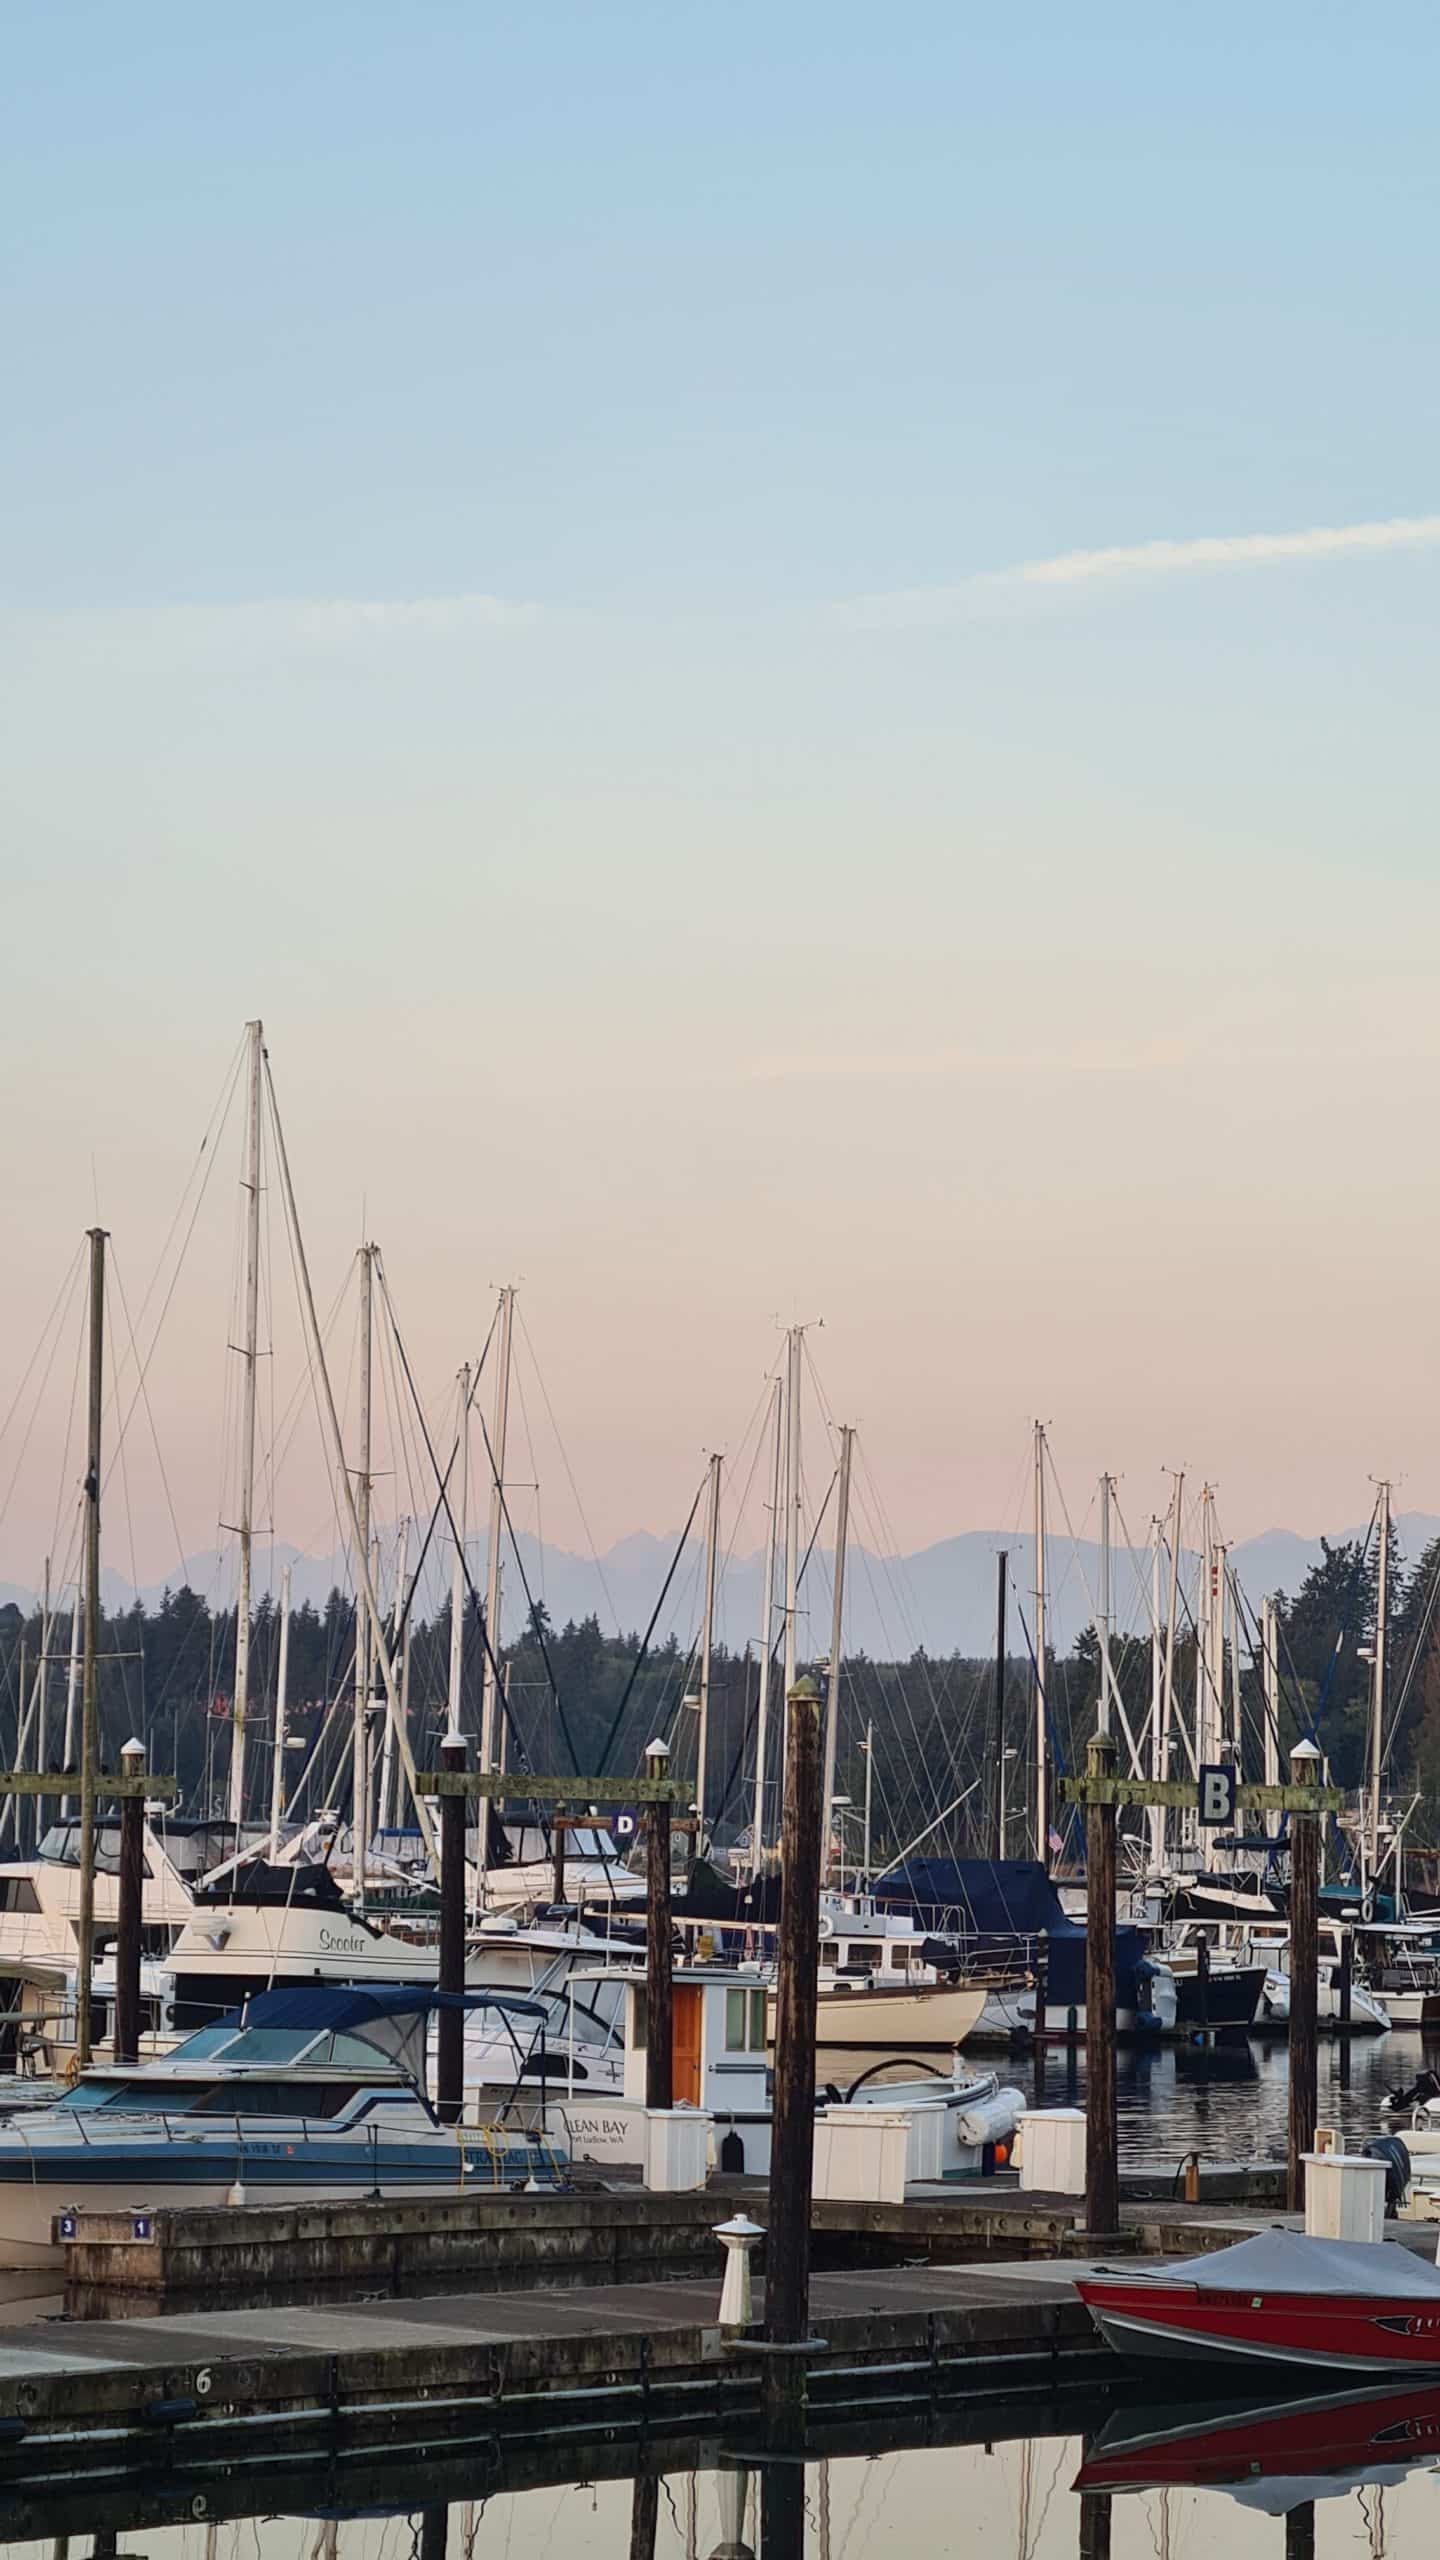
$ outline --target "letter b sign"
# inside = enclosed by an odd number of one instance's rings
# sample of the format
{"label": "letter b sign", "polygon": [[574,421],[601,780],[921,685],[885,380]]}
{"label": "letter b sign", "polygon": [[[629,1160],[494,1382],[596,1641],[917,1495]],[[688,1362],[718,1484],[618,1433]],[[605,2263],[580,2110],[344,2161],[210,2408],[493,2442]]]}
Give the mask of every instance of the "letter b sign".
{"label": "letter b sign", "polygon": [[1233,1823],[1236,1807],[1236,1771],[1230,1765],[1205,1765],[1199,1771],[1198,1821],[1202,1827],[1211,1828],[1225,1827]]}

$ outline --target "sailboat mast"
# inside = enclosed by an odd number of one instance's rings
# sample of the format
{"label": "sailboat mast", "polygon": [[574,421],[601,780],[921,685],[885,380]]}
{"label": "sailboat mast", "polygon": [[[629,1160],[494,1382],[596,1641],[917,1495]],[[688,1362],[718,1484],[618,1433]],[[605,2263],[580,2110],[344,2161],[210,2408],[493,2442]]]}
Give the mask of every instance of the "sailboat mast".
{"label": "sailboat mast", "polygon": [[438,1862],[438,1835],[427,1800],[417,1793],[415,1761],[402,1723],[399,1692],[365,1550],[359,1543],[354,1498],[316,1304],[273,1081],[267,1071],[271,1124],[287,1227],[296,1265],[305,1328],[320,1393],[321,1411],[332,1462],[345,1505],[363,1583],[362,1597],[370,1628],[375,1660],[385,1692],[387,1712],[395,1728],[397,1750],[427,1854]]}
{"label": "sailboat mast", "polygon": [[[1263,1700],[1263,1778],[1267,1787],[1280,1783],[1278,1636],[1277,1609],[1274,1596],[1267,1596],[1262,1605],[1261,1635]],[[1278,1835],[1281,1819],[1279,1811],[1268,1811],[1266,1817],[1266,1830],[1272,1838]]]}
{"label": "sailboat mast", "polygon": [[994,1794],[992,1799],[994,1826],[991,1842],[991,1855],[996,1860],[1003,1860],[1005,1853],[1005,1696],[1007,1661],[1008,1550],[1000,1549],[997,1555],[996,1637],[992,1692],[991,1743],[995,1766]]}
{"label": "sailboat mast", "polygon": [[[1166,1738],[1162,1730],[1163,1676],[1162,1605],[1162,1557],[1163,1523],[1158,1516],[1152,1518],[1150,1611],[1151,1619],[1150,1773],[1152,1780],[1161,1780],[1166,1773],[1164,1765]],[[1164,1806],[1156,1804],[1148,1809],[1151,1870],[1158,1870],[1164,1861]]]}
{"label": "sailboat mast", "polygon": [[1377,1602],[1372,1671],[1372,1691],[1369,1744],[1369,1779],[1366,1834],[1370,1882],[1377,1882],[1380,1864],[1380,1812],[1389,1592],[1390,1482],[1382,1480],[1379,1487]]}
{"label": "sailboat mast", "polygon": [[465,1598],[465,1563],[464,1548],[468,1525],[469,1429],[471,1371],[468,1362],[458,1373],[457,1445],[459,1478],[457,1503],[453,1507],[454,1521],[447,1712],[448,1735],[452,1738],[459,1736],[462,1695]]}
{"label": "sailboat mast", "polygon": [[699,1671],[695,1793],[696,1853],[700,1855],[703,1845],[708,1753],[708,1739],[718,1547],[722,1457],[718,1450],[709,1456],[702,1621]]}
{"label": "sailboat mast", "polygon": [[1100,1594],[1098,1618],[1100,1653],[1100,1691],[1096,1730],[1103,1735],[1110,1732],[1112,1581],[1111,1558],[1111,1501],[1113,1480],[1108,1473],[1103,1473],[1100,1482]]}
{"label": "sailboat mast", "polygon": [[353,1700],[352,1780],[352,1882],[363,1908],[370,1811],[368,1727],[371,1654],[371,1630],[358,1598],[362,1581],[371,1560],[373,1301],[374,1245],[360,1247],[359,1459],[355,1493],[357,1555]]}
{"label": "sailboat mast", "polygon": [[253,1522],[257,1395],[261,1172],[262,1024],[258,1020],[246,1025],[249,1050],[246,1154],[242,1187],[246,1194],[239,1510],[239,1556],[229,1801],[229,1818],[237,1833],[243,1820],[251,1623]]}
{"label": "sailboat mast", "polygon": [[783,1431],[783,1381],[777,1373],[772,1392],[772,1477],[763,1574],[751,1854],[752,1872],[758,1873],[763,1862],[767,1731],[771,1670],[778,1518],[781,1495]]}
{"label": "sailboat mast", "polygon": [[287,1701],[292,1569],[288,1562],[282,1568],[276,1698],[270,1800],[270,1857],[272,1862],[278,1857],[284,1798]]}
{"label": "sailboat mast", "polygon": [[831,1840],[838,1746],[838,1729],[843,1633],[843,1616],[854,1427],[841,1425],[837,1494],[837,1522],[832,1605],[831,1637],[824,1738],[822,1814],[822,1838],[827,1844]]}
{"label": "sailboat mast", "polygon": [[[53,1614],[51,1582],[51,1559],[47,1554],[44,1565],[41,1659],[35,1703],[35,1723],[33,1766],[36,1776],[43,1774],[46,1767],[48,1743],[48,1721]],[[38,1851],[41,1819],[41,1800],[36,1798],[33,1846]]]}
{"label": "sailboat mast", "polygon": [[89,1230],[90,1256],[89,1319],[89,1373],[87,1463],[84,1484],[84,1631],[80,1771],[80,1863],[77,1930],[76,2051],[79,2068],[88,2068],[92,2054],[92,1981],[94,1949],[95,1816],[99,1758],[99,1700],[98,1677],[101,1466],[101,1434],[103,1407],[103,1336],[106,1230]]}
{"label": "sailboat mast", "polygon": [[[496,1754],[499,1699],[497,1673],[501,1641],[502,1546],[506,1512],[504,1495],[508,1433],[513,1325],[514,1287],[503,1288],[499,1294],[498,1368],[493,1416],[491,1453],[493,1469],[488,1532],[485,1620],[486,1643],[483,1669],[480,1767],[486,1771],[498,1765]],[[483,1868],[487,1826],[482,1808],[481,1827]]]}
{"label": "sailboat mast", "polygon": [[1212,1541],[1210,1592],[1211,1632],[1211,1679],[1212,1757],[1217,1761],[1223,1758],[1226,1738],[1225,1715],[1225,1588],[1227,1547],[1219,1537],[1217,1531]]}
{"label": "sailboat mast", "polygon": [[[408,1716],[408,1672],[409,1656],[408,1617],[402,1625],[408,1567],[409,1518],[400,1522],[396,1564],[396,1575],[391,1627],[391,1655],[400,1647],[402,1714]],[[379,1803],[379,1826],[382,1831],[390,1828],[394,1818],[394,1734],[387,1717],[382,1746]]]}
{"label": "sailboat mast", "polygon": [[1035,1858],[1048,1869],[1050,1859],[1046,1711],[1046,1555],[1045,1428],[1038,1419],[1034,1427],[1034,1536],[1035,1558],[1034,1609],[1035,1630],[1034,1699],[1034,1776],[1033,1849]]}
{"label": "sailboat mast", "polygon": [[1199,1586],[1195,1616],[1195,1679],[1194,1732],[1196,1763],[1202,1766],[1211,1760],[1209,1707],[1212,1545],[1210,1488],[1204,1485],[1201,1496],[1201,1545],[1199,1563]]}
{"label": "sailboat mast", "polygon": [[[77,1711],[81,1681],[81,1633],[83,1602],[83,1564],[76,1586],[72,1606],[62,1757],[65,1772],[73,1771],[77,1764]],[[67,1797],[61,1800],[61,1818],[69,1819],[75,1811],[73,1800]]]}
{"label": "sailboat mast", "polygon": [[1234,1569],[1228,1565],[1228,1547],[1225,1551],[1225,1576],[1229,1607],[1231,1649],[1229,1666],[1231,1739],[1238,1782],[1243,1775],[1242,1757],[1243,1729],[1240,1656],[1241,1607],[1238,1580]]}
{"label": "sailboat mast", "polygon": [[799,1522],[801,1460],[800,1451],[800,1392],[802,1327],[790,1327],[787,1342],[785,1520],[784,1692],[787,1699],[796,1677]]}

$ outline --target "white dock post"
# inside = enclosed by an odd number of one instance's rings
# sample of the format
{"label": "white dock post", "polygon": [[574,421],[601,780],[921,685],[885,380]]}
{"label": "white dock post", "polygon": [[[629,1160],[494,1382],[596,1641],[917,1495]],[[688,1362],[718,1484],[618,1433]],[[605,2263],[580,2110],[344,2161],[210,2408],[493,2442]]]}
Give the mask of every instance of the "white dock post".
{"label": "white dock post", "polygon": [[751,2254],[765,2232],[741,2212],[726,2223],[713,2228],[727,2252],[718,2323],[723,2331],[735,2334],[743,2333],[751,2324],[753,2316]]}

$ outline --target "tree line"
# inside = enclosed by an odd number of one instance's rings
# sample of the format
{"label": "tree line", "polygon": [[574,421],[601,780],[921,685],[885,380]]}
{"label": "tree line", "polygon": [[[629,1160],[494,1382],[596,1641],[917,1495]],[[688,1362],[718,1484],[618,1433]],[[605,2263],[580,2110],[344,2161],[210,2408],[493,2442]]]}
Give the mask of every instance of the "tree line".
{"label": "tree line", "polygon": [[[896,1855],[918,1836],[924,1850],[987,1854],[994,1840],[1002,1771],[1008,1803],[1007,1852],[1025,1854],[1034,1725],[1034,1665],[1011,1654],[997,1717],[993,1664],[970,1656],[920,1653],[892,1663],[848,1654],[842,1667],[838,1819],[857,1852],[869,1760],[875,1860]],[[695,1779],[698,1663],[673,1637],[644,1649],[639,1634],[607,1635],[593,1616],[556,1627],[538,1602],[501,1660],[509,1767],[614,1774],[637,1771],[653,1736],[669,1742],[677,1774]],[[184,1585],[148,1611],[141,1603],[101,1615],[99,1701],[104,1767],[133,1733],[145,1744],[151,1768],[175,1775],[184,1811],[219,1814],[227,1801],[236,1619]],[[1278,1605],[1282,1757],[1303,1731],[1315,1734],[1337,1784],[1357,1787],[1365,1768],[1378,1581],[1374,1549],[1360,1540],[1328,1544],[1298,1591]],[[1409,1569],[1392,1543],[1388,1615],[1387,1787],[1418,1789],[1426,1807],[1411,1836],[1440,1833],[1440,1539]],[[321,1608],[307,1602],[292,1611],[289,1630],[286,1795],[306,1776],[305,1811],[347,1803],[356,1613],[352,1596],[334,1588]],[[743,1836],[752,1819],[762,1669],[755,1650],[715,1647],[710,1678],[705,1809],[721,1837]],[[1101,1691],[1099,1641],[1087,1628],[1067,1654],[1046,1658],[1049,1753],[1059,1768],[1078,1766]],[[279,1640],[279,1609],[267,1594],[252,1615],[246,1809],[258,1818],[268,1809]],[[410,1738],[418,1766],[432,1766],[448,1717],[449,1603],[409,1632]],[[15,1766],[43,1649],[41,1617],[0,1607],[0,1745]],[[1112,1673],[1136,1733],[1149,1715],[1152,1671],[1149,1636],[1112,1638]],[[63,1766],[69,1618],[53,1622],[44,1681],[46,1765]],[[1260,1775],[1264,1710],[1257,1643],[1247,1626],[1239,1647],[1244,1773]],[[478,1733],[486,1644],[482,1610],[471,1601],[465,1631],[461,1729]],[[768,1833],[777,1816],[783,1679],[777,1658],[769,1676],[762,1813]],[[1187,1627],[1176,1646],[1177,1717],[1190,1716],[1196,1648]],[[22,1761],[34,1766],[33,1718]]]}

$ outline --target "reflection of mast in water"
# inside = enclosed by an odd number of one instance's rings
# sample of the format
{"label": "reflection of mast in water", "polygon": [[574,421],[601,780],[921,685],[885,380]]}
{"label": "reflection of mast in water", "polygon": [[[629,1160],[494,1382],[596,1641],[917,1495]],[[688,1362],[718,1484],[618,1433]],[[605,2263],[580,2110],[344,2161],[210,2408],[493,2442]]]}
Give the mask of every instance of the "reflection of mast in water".
{"label": "reflection of mast in water", "polygon": [[1285,2560],[1314,2560],[1315,2544],[1315,2512],[1313,2502],[1305,2502],[1291,2509],[1285,2517]]}
{"label": "reflection of mast in water", "polygon": [[444,2504],[422,2510],[419,2544],[419,2560],[445,2560],[448,2540],[449,2508]]}
{"label": "reflection of mast in water", "polygon": [[821,2459],[818,2469],[819,2560],[831,2560],[831,2531],[830,2470],[828,2459]]}
{"label": "reflection of mast in water", "polygon": [[1373,2499],[1368,2515],[1370,2549],[1373,2560],[1385,2560],[1385,2541],[1384,2486],[1376,2484],[1373,2491]]}
{"label": "reflection of mast in water", "polygon": [[1158,2560],[1171,2560],[1171,2526],[1170,2493],[1168,2489],[1162,2489],[1159,2494],[1159,2525]]}
{"label": "reflection of mast in water", "polygon": [[[319,2520],[310,2560],[337,2560],[338,2542],[338,2521],[331,2518]],[[205,2560],[214,2560],[213,2527],[207,2529],[207,2544]]]}
{"label": "reflection of mast in water", "polygon": [[685,2522],[685,2546],[686,2560],[698,2560],[698,2482],[696,2473],[692,2471],[685,2475],[684,2492]]}
{"label": "reflection of mast in water", "polygon": [[1017,2504],[1017,2560],[1030,2560],[1030,2517],[1033,2489],[1033,2443],[1027,2438],[1022,2442],[1019,2493]]}

